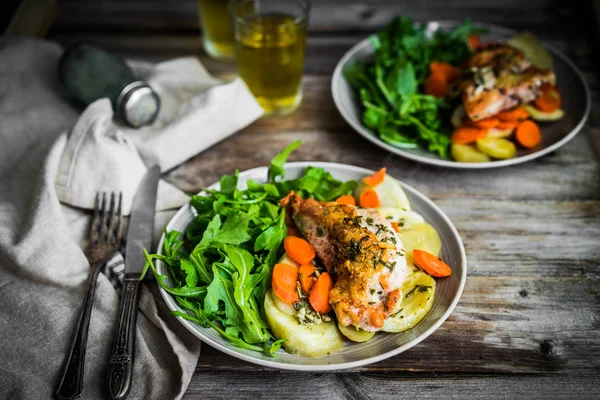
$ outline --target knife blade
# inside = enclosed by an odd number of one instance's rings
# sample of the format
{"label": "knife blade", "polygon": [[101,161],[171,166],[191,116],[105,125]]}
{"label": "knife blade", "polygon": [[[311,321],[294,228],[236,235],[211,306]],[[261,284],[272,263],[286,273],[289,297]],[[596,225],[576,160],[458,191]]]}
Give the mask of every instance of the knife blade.
{"label": "knife blade", "polygon": [[117,325],[117,329],[109,362],[107,380],[107,386],[112,399],[118,400],[125,399],[131,390],[133,379],[133,367],[135,351],[135,336],[140,284],[139,279],[145,263],[144,249],[150,249],[152,240],[158,183],[160,178],[160,166],[153,166],[147,171],[138,188],[134,199],[128,228],[125,259],[125,269]]}
{"label": "knife blade", "polygon": [[150,168],[147,172],[139,186],[133,202],[126,240],[125,274],[138,274],[138,279],[145,263],[145,258],[143,252],[143,248],[150,250],[152,239],[157,193],[157,187],[160,177],[160,167],[156,165]]}

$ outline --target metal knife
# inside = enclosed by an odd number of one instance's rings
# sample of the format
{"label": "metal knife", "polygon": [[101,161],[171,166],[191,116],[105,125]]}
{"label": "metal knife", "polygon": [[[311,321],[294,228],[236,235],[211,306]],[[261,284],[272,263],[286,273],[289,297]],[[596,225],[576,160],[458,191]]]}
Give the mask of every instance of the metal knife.
{"label": "metal knife", "polygon": [[126,242],[125,267],[117,330],[114,340],[108,368],[107,385],[112,399],[125,399],[129,393],[132,385],[135,344],[136,324],[140,285],[140,276],[145,263],[143,249],[151,249],[158,183],[160,178],[160,167],[155,165],[147,171],[139,186],[134,199],[130,217]]}

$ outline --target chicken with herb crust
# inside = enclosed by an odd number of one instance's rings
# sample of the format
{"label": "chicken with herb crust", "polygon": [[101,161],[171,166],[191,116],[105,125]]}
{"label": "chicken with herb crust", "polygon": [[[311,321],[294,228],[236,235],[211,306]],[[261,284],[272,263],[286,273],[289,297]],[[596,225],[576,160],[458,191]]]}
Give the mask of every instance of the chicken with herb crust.
{"label": "chicken with herb crust", "polygon": [[540,88],[545,82],[554,86],[556,78],[552,70],[539,68],[529,61],[521,50],[506,44],[492,44],[478,49],[466,62],[464,67],[463,78],[460,83],[460,89],[464,106],[468,116],[473,122],[485,119],[523,103],[528,103],[536,99],[540,94]]}
{"label": "chicken with herb crust", "polygon": [[352,325],[367,331],[380,331],[388,317],[399,310],[402,297],[400,287],[409,273],[401,241],[388,220],[374,210],[330,202],[319,202],[313,199],[304,199],[292,191],[281,202],[281,206],[287,207],[295,223],[303,235],[313,246],[321,261],[335,280],[335,284],[329,295],[329,301],[340,324],[344,326]]}

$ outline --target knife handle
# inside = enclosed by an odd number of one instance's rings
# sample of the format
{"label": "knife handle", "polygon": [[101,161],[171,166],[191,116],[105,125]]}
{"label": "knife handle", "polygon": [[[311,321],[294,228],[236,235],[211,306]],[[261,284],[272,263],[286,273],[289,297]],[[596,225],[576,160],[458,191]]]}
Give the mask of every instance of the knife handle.
{"label": "knife handle", "polygon": [[120,306],[117,331],[114,340],[108,368],[107,383],[108,389],[112,399],[118,400],[125,399],[129,393],[132,385],[134,355],[135,351],[135,339],[137,314],[140,286],[139,274],[131,275],[126,274],[124,278]]}

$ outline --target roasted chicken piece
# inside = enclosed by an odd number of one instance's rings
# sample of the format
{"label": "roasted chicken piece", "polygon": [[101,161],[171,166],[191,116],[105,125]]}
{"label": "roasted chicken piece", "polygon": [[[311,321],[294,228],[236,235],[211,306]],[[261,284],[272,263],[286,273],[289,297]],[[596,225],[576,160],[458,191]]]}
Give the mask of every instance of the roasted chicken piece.
{"label": "roasted chicken piece", "polygon": [[522,51],[506,44],[492,44],[477,51],[465,62],[463,77],[460,83],[460,89],[464,106],[467,114],[471,120],[476,121],[488,118],[500,112],[514,107],[522,103],[527,103],[536,99],[540,93],[539,88],[542,84],[548,82],[555,85],[555,75],[551,70],[538,68],[526,59]]}
{"label": "roasted chicken piece", "polygon": [[313,245],[318,256],[326,268],[335,279],[335,284],[330,293],[329,301],[340,323],[345,326],[353,325],[367,331],[379,331],[388,317],[398,311],[402,297],[400,287],[409,273],[402,244],[398,236],[388,221],[373,209],[368,209],[330,202],[319,202],[313,199],[304,199],[291,191],[282,201],[281,205],[287,207],[296,225],[307,240]]}

